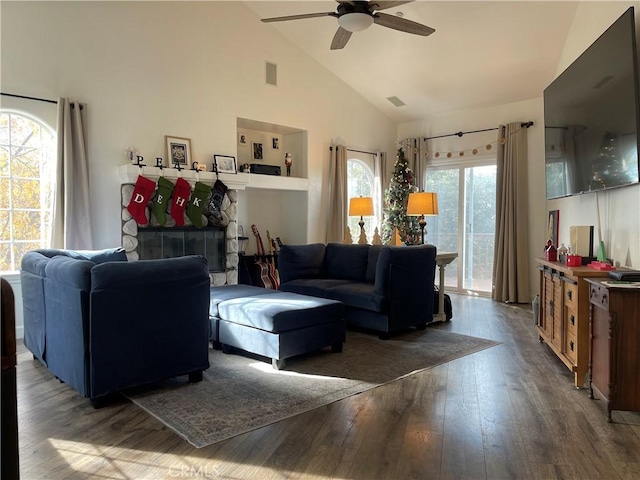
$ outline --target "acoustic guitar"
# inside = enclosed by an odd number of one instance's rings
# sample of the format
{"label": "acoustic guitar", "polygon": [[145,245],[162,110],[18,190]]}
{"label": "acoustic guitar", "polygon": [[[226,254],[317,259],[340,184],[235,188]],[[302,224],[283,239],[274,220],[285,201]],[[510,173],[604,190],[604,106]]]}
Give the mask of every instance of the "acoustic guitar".
{"label": "acoustic guitar", "polygon": [[279,289],[280,282],[279,277],[279,273],[275,261],[275,257],[277,253],[275,249],[275,241],[270,237],[269,230],[266,230],[268,244],[269,246],[270,259],[269,266],[269,275],[271,279],[275,290]]}
{"label": "acoustic guitar", "polygon": [[269,268],[268,263],[266,260],[263,244],[258,229],[254,223],[251,227],[253,233],[256,238],[256,244],[257,254],[255,259],[255,263],[257,270],[257,279],[264,288],[274,289],[274,286],[269,275]]}

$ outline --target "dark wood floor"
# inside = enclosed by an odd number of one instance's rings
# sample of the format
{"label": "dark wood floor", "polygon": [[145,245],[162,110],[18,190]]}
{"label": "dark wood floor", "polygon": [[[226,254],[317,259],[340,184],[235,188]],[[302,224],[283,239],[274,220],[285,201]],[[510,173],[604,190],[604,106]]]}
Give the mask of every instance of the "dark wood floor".
{"label": "dark wood floor", "polygon": [[537,342],[530,307],[507,306],[487,299],[453,295],[454,321],[430,327],[497,340],[503,344],[298,416],[202,449],[195,449],[155,419],[124,399],[97,411],[65,385],[58,383],[23,347],[19,350],[18,381],[20,459],[22,479],[150,479],[193,478],[247,479],[324,478],[357,479],[636,479],[640,477],[640,413],[614,412],[614,424],[607,423],[603,402],[588,399],[587,391],[573,388],[573,375],[555,358],[546,345]]}

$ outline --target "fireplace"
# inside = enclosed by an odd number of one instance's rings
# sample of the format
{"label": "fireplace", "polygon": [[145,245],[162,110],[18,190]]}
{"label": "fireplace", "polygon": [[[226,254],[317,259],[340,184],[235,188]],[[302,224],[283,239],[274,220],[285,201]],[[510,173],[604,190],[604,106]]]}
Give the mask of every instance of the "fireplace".
{"label": "fireplace", "polygon": [[[229,187],[222,202],[220,218],[215,220],[215,224],[200,228],[194,227],[185,215],[185,226],[178,227],[169,214],[164,226],[158,225],[147,209],[148,224],[144,226],[138,225],[126,208],[130,201],[138,174],[157,182],[160,171],[154,167],[140,167],[128,164],[120,166],[118,170],[121,181],[121,206],[122,244],[130,261],[152,258],[162,258],[199,253],[207,258],[212,285],[217,286],[238,284],[238,234],[237,217],[238,189],[244,189],[247,182],[239,175],[230,176],[222,181]],[[180,175],[192,185],[197,181],[213,185],[216,179],[215,173],[186,171],[180,172],[173,169],[165,169],[163,173],[165,177],[173,181]]]}

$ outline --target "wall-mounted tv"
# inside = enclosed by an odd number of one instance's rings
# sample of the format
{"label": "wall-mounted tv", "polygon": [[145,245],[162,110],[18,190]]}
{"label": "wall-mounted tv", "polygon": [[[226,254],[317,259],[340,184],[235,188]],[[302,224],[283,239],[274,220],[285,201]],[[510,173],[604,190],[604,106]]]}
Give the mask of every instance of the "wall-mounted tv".
{"label": "wall-mounted tv", "polygon": [[638,127],[640,123],[640,99],[634,10],[631,6],[624,14],[599,37],[596,41],[544,90],[546,197],[550,199],[635,184],[639,182],[638,163]]}

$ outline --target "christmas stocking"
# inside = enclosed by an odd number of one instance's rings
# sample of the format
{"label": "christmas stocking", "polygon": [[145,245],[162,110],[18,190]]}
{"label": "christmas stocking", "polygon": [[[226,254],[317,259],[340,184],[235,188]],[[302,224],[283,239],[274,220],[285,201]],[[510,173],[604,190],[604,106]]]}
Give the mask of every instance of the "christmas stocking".
{"label": "christmas stocking", "polygon": [[191,199],[186,210],[187,216],[195,227],[203,227],[205,223],[203,222],[202,215],[207,198],[211,190],[209,186],[200,182],[196,182],[193,193],[191,195]]}
{"label": "christmas stocking", "polygon": [[191,191],[189,183],[181,177],[176,180],[176,182],[173,193],[173,200],[171,208],[171,215],[178,226],[184,226],[184,213]]}
{"label": "christmas stocking", "polygon": [[151,210],[159,225],[163,226],[166,222],[166,207],[169,199],[174,188],[174,186],[172,182],[163,177],[159,177],[157,185],[157,190]]}
{"label": "christmas stocking", "polygon": [[137,223],[141,225],[146,225],[148,221],[146,217],[145,210],[155,190],[155,182],[140,175],[139,175],[137,179],[131,199],[127,208]]}
{"label": "christmas stocking", "polygon": [[211,190],[211,197],[209,201],[208,209],[209,213],[216,217],[217,219],[221,219],[221,207],[223,200],[228,188],[222,181],[216,180]]}

